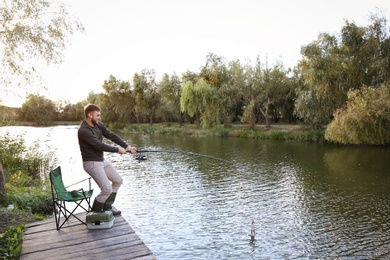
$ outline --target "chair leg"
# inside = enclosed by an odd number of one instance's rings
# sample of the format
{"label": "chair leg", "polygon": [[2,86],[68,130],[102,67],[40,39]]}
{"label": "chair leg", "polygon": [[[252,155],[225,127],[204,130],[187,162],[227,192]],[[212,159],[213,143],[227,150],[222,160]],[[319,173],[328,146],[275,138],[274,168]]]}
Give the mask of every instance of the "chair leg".
{"label": "chair leg", "polygon": [[[59,228],[59,229],[68,221],[71,216],[75,217],[78,221],[79,220],[82,224],[87,225],[86,223],[74,214],[74,213],[79,206],[83,207],[80,205],[82,201],[81,201],[77,203],[76,202],[77,206],[71,211],[69,210],[64,207],[63,214],[65,217],[64,221],[62,223]],[[65,202],[64,203],[65,205]]]}
{"label": "chair leg", "polygon": [[59,229],[60,215],[60,210],[58,209],[58,205],[57,203],[59,202],[55,201],[53,202],[54,212],[54,213],[56,225],[56,229],[59,230],[60,228]]}
{"label": "chair leg", "polygon": [[[60,230],[64,224],[68,221],[71,216],[75,217],[76,219],[82,223],[82,224],[87,225],[86,222],[81,219],[77,216],[76,217],[75,212],[80,206],[84,211],[88,212],[86,208],[82,205],[80,204],[84,201],[82,200],[74,203],[76,203],[76,205],[72,211],[71,211],[66,208],[66,203],[65,201],[55,202],[54,204],[55,209],[54,210],[56,225],[57,230]],[[64,216],[64,220],[62,221],[60,216]]]}

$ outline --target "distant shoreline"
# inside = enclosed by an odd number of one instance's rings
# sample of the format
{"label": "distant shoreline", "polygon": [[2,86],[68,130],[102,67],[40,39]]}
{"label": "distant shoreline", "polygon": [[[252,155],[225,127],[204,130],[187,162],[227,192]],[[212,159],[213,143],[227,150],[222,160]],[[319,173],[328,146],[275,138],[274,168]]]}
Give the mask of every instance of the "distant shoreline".
{"label": "distant shoreline", "polygon": [[[265,130],[265,125],[260,124],[251,129],[249,129],[247,125],[239,124],[233,124],[225,126],[221,125],[218,125],[211,128],[203,128],[196,124],[186,124],[181,126],[177,123],[155,123],[151,125],[147,123],[137,124],[120,124],[114,123],[107,126],[112,130],[120,132],[131,133],[156,134],[189,135],[205,135],[219,137],[229,137],[246,138],[259,139],[295,141],[306,141],[322,143],[327,142],[324,137],[324,130],[314,130],[305,125],[295,124],[277,124],[271,125],[271,130]],[[39,127],[66,126],[79,125],[82,121],[54,121],[46,126],[36,126]],[[9,126],[26,126],[35,127],[33,122],[23,121],[14,121]]]}

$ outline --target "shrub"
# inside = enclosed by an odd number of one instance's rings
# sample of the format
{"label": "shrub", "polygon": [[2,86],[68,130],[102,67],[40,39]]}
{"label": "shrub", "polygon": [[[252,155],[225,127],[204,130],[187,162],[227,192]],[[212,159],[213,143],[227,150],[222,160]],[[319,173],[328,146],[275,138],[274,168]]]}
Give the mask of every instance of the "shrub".
{"label": "shrub", "polygon": [[23,232],[25,227],[23,223],[18,226],[12,226],[7,228],[5,232],[2,236],[0,240],[0,258],[3,259],[19,259],[20,256],[22,252],[22,250]]}
{"label": "shrub", "polygon": [[390,126],[390,85],[389,83],[376,88],[370,87],[364,87],[358,90],[350,90],[348,93],[348,98],[347,107],[337,110],[334,115],[334,119],[328,126],[325,135],[326,139],[330,141],[345,144],[362,144],[385,145],[390,143],[390,133],[388,130]]}
{"label": "shrub", "polygon": [[210,133],[212,136],[223,137],[227,137],[229,134],[229,129],[223,126],[215,126],[210,132]]}
{"label": "shrub", "polygon": [[47,187],[43,189],[40,187],[15,187],[8,183],[6,186],[7,193],[6,194],[6,200],[9,204],[13,204],[15,208],[25,211],[30,211],[34,214],[39,214],[45,216],[51,215],[53,211],[53,208],[50,190]]}
{"label": "shrub", "polygon": [[20,136],[12,137],[8,132],[6,134],[0,137],[0,143],[2,144],[0,147],[0,162],[3,168],[3,172],[5,173],[6,181],[15,181],[18,177],[17,182],[23,186],[38,186],[45,182],[48,173],[56,162],[55,158],[53,153],[44,154],[37,141],[30,149],[26,149],[24,139]]}

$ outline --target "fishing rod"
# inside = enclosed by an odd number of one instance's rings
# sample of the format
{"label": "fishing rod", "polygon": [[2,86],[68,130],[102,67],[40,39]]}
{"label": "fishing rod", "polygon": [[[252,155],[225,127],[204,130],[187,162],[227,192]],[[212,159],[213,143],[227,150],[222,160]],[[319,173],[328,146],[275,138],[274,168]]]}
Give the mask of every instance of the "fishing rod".
{"label": "fishing rod", "polygon": [[146,155],[143,155],[143,153],[173,153],[180,154],[191,155],[196,156],[203,157],[220,161],[229,163],[229,161],[219,158],[208,155],[190,152],[181,151],[175,150],[155,150],[143,149],[139,149],[141,150],[136,150],[137,155],[135,159],[139,161],[139,162],[147,159]]}

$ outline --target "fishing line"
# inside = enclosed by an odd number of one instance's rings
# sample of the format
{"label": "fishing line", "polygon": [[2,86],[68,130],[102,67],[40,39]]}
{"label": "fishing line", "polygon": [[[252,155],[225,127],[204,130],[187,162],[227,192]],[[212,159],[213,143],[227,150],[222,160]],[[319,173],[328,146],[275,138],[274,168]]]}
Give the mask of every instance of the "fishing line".
{"label": "fishing line", "polygon": [[139,161],[139,162],[147,159],[146,155],[143,155],[143,153],[172,153],[188,155],[203,157],[207,158],[224,162],[229,163],[229,161],[219,158],[208,155],[190,152],[181,151],[175,150],[154,150],[144,149],[136,150],[137,154],[135,159]]}

